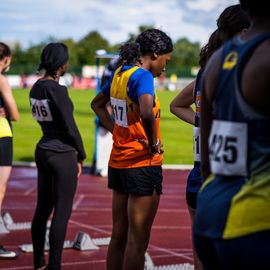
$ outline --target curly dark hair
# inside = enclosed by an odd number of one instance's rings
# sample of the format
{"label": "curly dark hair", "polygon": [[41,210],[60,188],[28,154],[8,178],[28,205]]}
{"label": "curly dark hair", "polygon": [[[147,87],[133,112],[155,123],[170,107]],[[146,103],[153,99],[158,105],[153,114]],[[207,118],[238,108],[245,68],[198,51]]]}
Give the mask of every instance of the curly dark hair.
{"label": "curly dark hair", "polygon": [[243,9],[241,5],[237,5],[229,6],[223,11],[217,20],[217,28],[211,35],[209,39],[207,44],[201,49],[200,56],[200,64],[201,68],[204,68],[208,60],[215,51],[225,43],[225,42],[244,29],[249,27],[250,23],[250,18],[247,12]]}
{"label": "curly dark hair", "polygon": [[9,56],[11,56],[11,51],[9,47],[9,46],[2,42],[0,42],[0,59],[1,61],[4,57]]}
{"label": "curly dark hair", "polygon": [[270,8],[269,1],[263,0],[241,0],[239,1],[242,7],[249,13],[251,17],[265,16],[270,15]]}
{"label": "curly dark hair", "polygon": [[162,55],[173,51],[173,44],[171,38],[167,34],[160,30],[156,29],[149,29],[144,31],[140,34],[138,36],[134,42],[127,43],[120,47],[119,57],[119,64],[133,65],[138,62],[141,56],[148,55],[155,53],[158,55]]}

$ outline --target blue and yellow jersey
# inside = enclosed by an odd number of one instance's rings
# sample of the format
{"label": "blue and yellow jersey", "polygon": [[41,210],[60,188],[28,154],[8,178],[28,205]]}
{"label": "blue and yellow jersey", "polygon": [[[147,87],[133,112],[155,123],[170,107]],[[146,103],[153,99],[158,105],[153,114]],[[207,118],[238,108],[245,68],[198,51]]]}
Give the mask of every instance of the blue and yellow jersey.
{"label": "blue and yellow jersey", "polygon": [[270,229],[270,213],[269,209],[270,199],[270,118],[263,115],[251,107],[242,96],[240,87],[240,79],[243,68],[258,45],[265,40],[270,38],[270,34],[259,35],[246,43],[237,38],[227,42],[224,46],[219,76],[214,99],[213,121],[209,139],[209,158],[212,175],[204,184],[199,196],[196,220],[194,229],[196,234],[204,235],[208,237],[230,239]]}

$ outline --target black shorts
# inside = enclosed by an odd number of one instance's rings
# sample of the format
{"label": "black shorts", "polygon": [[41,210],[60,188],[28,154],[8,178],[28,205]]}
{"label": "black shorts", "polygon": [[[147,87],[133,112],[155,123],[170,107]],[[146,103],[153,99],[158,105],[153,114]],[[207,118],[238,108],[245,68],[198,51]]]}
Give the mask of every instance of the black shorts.
{"label": "black shorts", "polygon": [[12,137],[2,137],[4,138],[0,138],[0,166],[12,166],[13,152],[13,148]]}
{"label": "black shorts", "polygon": [[155,190],[158,195],[162,194],[162,183],[163,179],[161,166],[151,166],[147,167],[132,168],[122,169],[118,169],[109,167],[108,172],[108,186],[109,188],[122,193],[133,194],[145,196],[152,196]]}
{"label": "black shorts", "polygon": [[186,191],[186,202],[189,207],[193,209],[196,209],[197,203],[197,197],[198,193],[196,192],[190,192]]}

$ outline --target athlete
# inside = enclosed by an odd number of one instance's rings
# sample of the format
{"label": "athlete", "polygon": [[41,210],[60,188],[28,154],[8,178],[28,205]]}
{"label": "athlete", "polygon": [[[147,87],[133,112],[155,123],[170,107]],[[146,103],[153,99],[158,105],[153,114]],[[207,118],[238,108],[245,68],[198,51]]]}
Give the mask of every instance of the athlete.
{"label": "athlete", "polygon": [[[11,172],[12,167],[13,149],[13,134],[11,125],[11,121],[19,121],[19,114],[16,103],[7,79],[3,74],[4,72],[8,70],[12,59],[10,48],[4,43],[0,42],[0,212],[1,214],[3,201],[6,191],[7,187],[7,183]],[[16,253],[12,251],[7,250],[2,246],[0,246],[0,258],[16,258]],[[3,220],[0,216],[0,221],[3,226]]]}
{"label": "athlete", "polygon": [[208,63],[205,70],[202,84],[201,107],[201,150],[202,176],[205,181],[199,194],[193,230],[195,246],[205,270],[217,270],[221,269],[240,270],[265,270],[270,268],[270,213],[269,209],[270,201],[270,119],[269,106],[267,98],[270,86],[270,79],[268,75],[270,68],[270,8],[266,1],[240,0],[241,6],[249,12],[251,19],[251,25],[246,33],[231,40],[215,53]]}
{"label": "athlete", "polygon": [[[107,256],[107,270],[139,270],[144,269],[144,255],[148,245],[152,224],[157,210],[162,189],[162,145],[160,135],[160,106],[158,98],[154,90],[154,78],[163,73],[172,55],[173,47],[171,39],[163,32],[157,29],[150,29],[141,33],[136,39],[135,43],[127,43],[120,48],[119,66],[113,74],[109,82],[103,87],[102,92],[95,97],[91,104],[92,108],[98,116],[103,124],[113,135],[113,146],[109,162],[108,177],[108,187],[113,190],[113,198],[112,207],[113,223],[112,234]],[[110,100],[113,109],[114,119],[113,123],[106,109],[106,104]]]}
{"label": "athlete", "polygon": [[[246,31],[250,24],[250,20],[246,10],[245,12],[239,3],[238,5],[229,6],[221,13],[217,21],[217,28],[211,35],[207,44],[201,49],[200,56],[200,69],[195,80],[185,87],[175,98],[170,105],[171,112],[181,119],[193,125],[194,125],[193,146],[194,144],[194,167],[190,172],[188,176],[186,190],[186,200],[192,224],[193,222],[197,200],[197,194],[202,184],[202,180],[200,172],[200,104],[201,82],[202,73],[209,58],[224,42],[241,32]],[[203,269],[194,249],[194,258],[195,270]],[[191,106],[194,102],[195,108],[195,113]]]}
{"label": "athlete", "polygon": [[[68,95],[67,87],[59,85],[59,78],[65,74],[68,66],[68,49],[63,43],[49,43],[43,50],[40,58],[41,62],[38,70],[45,70],[44,76],[35,83],[30,92],[30,100],[32,115],[42,128],[43,135],[36,147],[35,156],[38,172],[38,192],[36,209],[32,223],[32,237],[34,252],[34,269],[43,269],[56,270],[61,269],[61,256],[69,218],[71,214],[73,199],[75,194],[77,183],[77,179],[81,173],[83,161],[86,157],[81,137],[73,117],[73,105]],[[53,213],[49,236],[50,253],[47,269],[44,254],[44,247],[47,221],[52,211]]]}

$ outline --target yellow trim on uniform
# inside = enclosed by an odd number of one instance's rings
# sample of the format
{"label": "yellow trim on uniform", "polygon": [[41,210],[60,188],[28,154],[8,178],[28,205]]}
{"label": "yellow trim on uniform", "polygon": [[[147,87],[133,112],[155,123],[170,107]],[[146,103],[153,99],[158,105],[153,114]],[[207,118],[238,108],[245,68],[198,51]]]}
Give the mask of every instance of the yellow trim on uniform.
{"label": "yellow trim on uniform", "polygon": [[12,131],[10,125],[8,121],[5,117],[0,117],[0,138],[7,137],[12,137]]}
{"label": "yellow trim on uniform", "polygon": [[[111,86],[111,96],[115,98],[124,99],[125,99],[127,95],[127,91],[122,91],[126,89],[127,89],[128,81],[132,73],[136,71],[139,67],[137,66],[135,66],[131,68],[128,70],[123,71],[123,74],[121,74],[121,70],[122,66],[121,66],[115,71],[115,75],[113,78]],[[119,87],[121,84],[122,88]]]}
{"label": "yellow trim on uniform", "polygon": [[225,58],[223,65],[223,69],[227,70],[231,70],[237,63],[238,59],[238,53],[235,51],[233,51],[229,53]]}
{"label": "yellow trim on uniform", "polygon": [[209,184],[215,179],[215,175],[214,174],[210,174],[207,178],[203,183],[200,189],[201,192],[208,184]]}
{"label": "yellow trim on uniform", "polygon": [[269,171],[256,177],[261,179],[251,179],[244,185],[242,187],[238,193],[233,197],[229,211],[226,224],[223,235],[223,239],[229,239],[243,236],[248,234],[255,233],[266,230],[270,230],[270,213],[269,209],[270,203],[270,191],[269,187],[270,183],[270,177]]}

